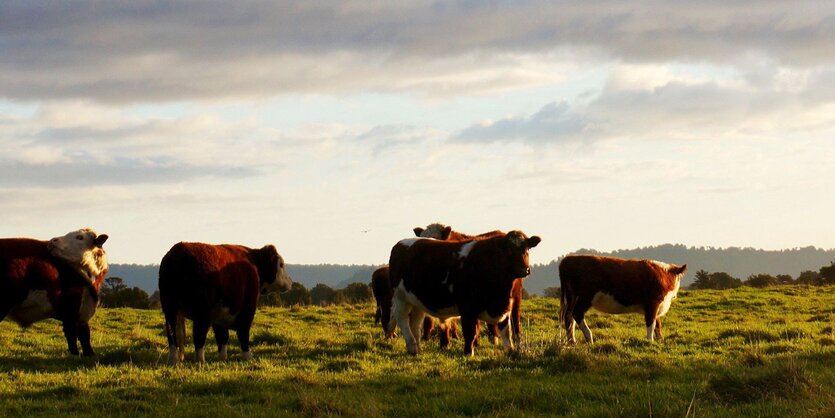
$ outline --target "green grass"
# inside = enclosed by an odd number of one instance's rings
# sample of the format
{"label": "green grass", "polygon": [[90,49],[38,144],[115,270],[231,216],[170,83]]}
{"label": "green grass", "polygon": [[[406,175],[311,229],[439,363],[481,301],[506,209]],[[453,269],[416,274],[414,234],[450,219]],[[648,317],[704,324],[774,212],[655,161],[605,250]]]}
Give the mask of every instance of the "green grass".
{"label": "green grass", "polygon": [[91,322],[97,358],[69,358],[57,321],[44,321],[24,331],[9,321],[0,323],[0,416],[154,415],[175,416],[554,416],[600,417],[605,416],[835,416],[835,335],[832,322],[835,317],[835,287],[790,287],[759,290],[744,288],[728,291],[682,291],[664,322],[664,341],[653,343],[644,341],[645,329],[640,315],[609,316],[592,311],[587,318],[597,340],[594,345],[563,346],[557,325],[558,299],[525,300],[523,314],[527,350],[508,355],[483,339],[474,359],[463,358],[461,340],[454,340],[451,350],[441,351],[436,340],[422,346],[423,352],[416,358],[406,355],[403,339],[383,340],[379,329],[373,325],[373,305],[261,309],[253,329],[254,361],[241,362],[234,334],[228,361],[218,361],[213,343],[205,365],[195,365],[193,349],[189,347],[185,366],[169,368],[160,312],[125,309],[101,309]]}

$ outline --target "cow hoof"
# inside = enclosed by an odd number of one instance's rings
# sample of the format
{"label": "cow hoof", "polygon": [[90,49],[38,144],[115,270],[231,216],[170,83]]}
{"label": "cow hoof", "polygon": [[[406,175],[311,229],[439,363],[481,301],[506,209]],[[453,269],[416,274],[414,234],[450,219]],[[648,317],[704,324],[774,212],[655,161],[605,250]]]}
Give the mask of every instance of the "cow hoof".
{"label": "cow hoof", "polygon": [[242,352],[241,357],[245,360],[250,360],[253,358],[253,354],[249,351],[245,351],[247,352]]}

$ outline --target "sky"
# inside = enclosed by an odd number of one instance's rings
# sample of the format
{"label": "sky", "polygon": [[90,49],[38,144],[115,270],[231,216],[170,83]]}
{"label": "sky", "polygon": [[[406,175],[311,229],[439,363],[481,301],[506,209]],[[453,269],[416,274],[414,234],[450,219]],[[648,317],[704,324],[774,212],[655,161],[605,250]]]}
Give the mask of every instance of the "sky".
{"label": "sky", "polygon": [[6,0],[0,3],[0,236],[47,239],[86,226],[111,236],[105,245],[111,263],[156,263],[178,240],[276,246],[289,264],[386,263],[391,246],[417,227],[440,221],[464,233],[519,229],[543,239],[531,253],[532,262],[545,263],[578,248],[609,250],[670,243],[774,249],[808,246],[835,248],[835,2],[807,1],[374,1],[61,1]]}

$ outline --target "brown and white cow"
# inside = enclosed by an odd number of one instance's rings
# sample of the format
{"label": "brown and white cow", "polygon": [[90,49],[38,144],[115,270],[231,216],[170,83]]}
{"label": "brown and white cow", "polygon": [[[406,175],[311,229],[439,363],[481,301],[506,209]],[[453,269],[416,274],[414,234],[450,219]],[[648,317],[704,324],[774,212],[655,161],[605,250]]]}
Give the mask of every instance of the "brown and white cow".
{"label": "brown and white cow", "polygon": [[95,354],[90,342],[89,321],[95,313],[98,303],[98,291],[108,270],[106,254],[102,247],[109,236],[100,234],[87,227],[47,241],[24,238],[0,239],[0,320],[8,317],[24,328],[49,317],[61,321],[69,352],[73,355],[79,355],[78,344],[80,342],[84,356],[91,356]]}
{"label": "brown and white cow", "polygon": [[593,343],[593,336],[584,319],[585,313],[592,307],[599,311],[611,314],[640,313],[644,315],[648,340],[661,337],[661,324],[660,317],[667,313],[680,288],[680,281],[687,269],[686,265],[679,266],[652,260],[626,260],[617,258],[587,255],[569,255],[564,257],[559,266],[559,272],[561,284],[561,300],[560,317],[566,330],[568,341],[574,343],[574,332],[575,322],[579,325],[588,343]]}
{"label": "brown and white cow", "polygon": [[424,238],[413,238],[401,240],[392,249],[389,263],[392,280],[399,282],[394,291],[392,318],[400,326],[409,354],[419,354],[419,341],[415,338],[426,313],[443,320],[460,316],[465,343],[465,354],[472,355],[478,320],[493,324],[498,323],[505,347],[509,349],[514,347],[509,334],[508,318],[511,308],[511,294],[514,281],[530,274],[528,251],[542,241],[538,236],[527,237],[522,231],[512,231],[506,234],[485,239],[460,242],[442,241]]}
{"label": "brown and white cow", "polygon": [[[424,228],[418,227],[414,228],[414,233],[419,237],[432,238],[449,241],[457,241],[478,240],[504,234],[502,231],[496,230],[476,235],[469,235],[455,231],[449,226],[438,223],[433,223]],[[513,340],[515,344],[520,345],[522,336],[521,331],[521,307],[523,291],[523,282],[524,278],[518,278],[514,283],[512,294],[513,303],[511,311],[510,321]],[[498,342],[499,334],[498,326],[495,324],[488,324],[488,330],[494,345]]]}
{"label": "brown and white cow", "polygon": [[220,358],[226,359],[230,328],[236,331],[244,360],[251,358],[250,346],[250,330],[256,310],[259,294],[274,289],[285,291],[291,289],[292,281],[285,269],[284,261],[272,244],[259,249],[253,249],[238,245],[215,245],[200,243],[181,242],[174,245],[162,259],[159,272],[159,283],[160,299],[165,318],[166,333],[169,346],[169,363],[176,364],[184,359],[185,331],[184,317],[193,321],[193,337],[197,360],[205,363],[205,344],[209,327],[213,328]]}

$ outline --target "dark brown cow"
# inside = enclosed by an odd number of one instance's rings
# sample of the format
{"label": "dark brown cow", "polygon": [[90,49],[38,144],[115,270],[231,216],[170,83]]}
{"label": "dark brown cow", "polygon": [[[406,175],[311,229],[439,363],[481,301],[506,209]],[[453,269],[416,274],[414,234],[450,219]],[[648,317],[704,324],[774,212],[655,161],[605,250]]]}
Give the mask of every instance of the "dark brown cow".
{"label": "dark brown cow", "polygon": [[98,303],[98,291],[107,272],[106,254],[102,246],[109,237],[104,234],[98,234],[91,229],[85,228],[45,241],[23,238],[0,239],[0,321],[7,316],[24,328],[43,319],[52,318],[61,321],[69,352],[73,355],[79,355],[78,345],[80,341],[84,356],[92,356],[96,353],[91,346],[89,321],[94,314]]}
{"label": "dark brown cow", "polygon": [[[504,234],[502,231],[496,230],[476,235],[469,235],[455,231],[449,226],[438,223],[433,223],[424,228],[418,227],[414,228],[414,233],[419,237],[432,238],[449,241],[454,241],[458,242],[476,239],[482,239]],[[513,302],[510,319],[512,335],[515,344],[521,345],[522,336],[521,331],[521,307],[523,291],[523,278],[518,278],[514,283],[512,294]],[[499,332],[497,324],[488,324],[488,330],[493,344],[497,344],[499,337]]]}
{"label": "dark brown cow", "polygon": [[249,335],[260,293],[273,289],[288,291],[293,283],[285,270],[284,261],[272,244],[259,249],[253,249],[238,245],[217,245],[181,242],[172,247],[160,262],[159,283],[160,299],[165,318],[166,333],[169,345],[169,363],[176,364],[184,359],[185,330],[184,317],[193,320],[193,338],[198,362],[205,362],[205,344],[209,326],[214,330],[220,358],[226,359],[230,328],[236,331],[244,360],[252,357],[249,347]]}
{"label": "dark brown cow", "polygon": [[677,297],[681,279],[687,271],[687,265],[679,266],[652,260],[626,260],[617,258],[586,255],[568,255],[560,262],[559,271],[561,286],[561,300],[560,317],[566,330],[568,341],[574,343],[574,332],[575,322],[579,325],[588,343],[593,343],[593,336],[584,319],[585,313],[592,307],[602,312],[613,314],[632,313],[643,313],[646,325],[648,341],[661,337],[661,324],[660,317],[667,313],[673,300]]}
{"label": "dark brown cow", "polygon": [[392,282],[399,282],[394,292],[392,317],[400,327],[409,353],[419,354],[419,341],[415,338],[426,313],[444,320],[460,316],[465,342],[465,353],[473,356],[473,345],[479,319],[488,323],[498,323],[505,347],[509,349],[514,347],[509,334],[508,318],[511,308],[511,293],[515,279],[531,274],[527,252],[542,240],[535,236],[529,238],[520,231],[512,231],[507,234],[481,240],[458,242],[441,241],[424,238],[401,239],[392,249],[389,263]]}

